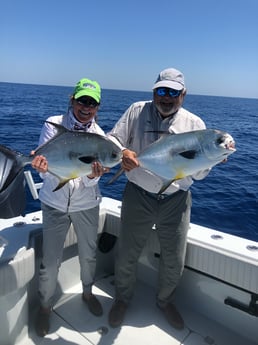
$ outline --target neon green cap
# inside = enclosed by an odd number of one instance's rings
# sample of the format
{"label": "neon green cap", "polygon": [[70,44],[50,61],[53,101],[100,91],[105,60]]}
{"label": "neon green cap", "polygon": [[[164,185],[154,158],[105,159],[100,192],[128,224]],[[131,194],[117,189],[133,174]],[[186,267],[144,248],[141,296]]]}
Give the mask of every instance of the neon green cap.
{"label": "neon green cap", "polygon": [[87,96],[91,97],[96,100],[96,102],[100,103],[101,95],[101,89],[99,84],[95,81],[85,78],[82,78],[76,85],[73,94],[74,98],[77,99],[83,96]]}

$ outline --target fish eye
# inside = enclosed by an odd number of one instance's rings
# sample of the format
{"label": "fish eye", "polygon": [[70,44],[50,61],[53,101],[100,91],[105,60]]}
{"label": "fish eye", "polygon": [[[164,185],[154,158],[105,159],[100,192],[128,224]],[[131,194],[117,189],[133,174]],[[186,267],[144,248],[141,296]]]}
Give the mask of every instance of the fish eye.
{"label": "fish eye", "polygon": [[111,155],[111,158],[115,158],[113,159],[117,158],[117,154],[114,150]]}
{"label": "fish eye", "polygon": [[223,143],[225,138],[223,137],[225,136],[219,136],[221,137],[217,138],[216,142],[218,145]]}

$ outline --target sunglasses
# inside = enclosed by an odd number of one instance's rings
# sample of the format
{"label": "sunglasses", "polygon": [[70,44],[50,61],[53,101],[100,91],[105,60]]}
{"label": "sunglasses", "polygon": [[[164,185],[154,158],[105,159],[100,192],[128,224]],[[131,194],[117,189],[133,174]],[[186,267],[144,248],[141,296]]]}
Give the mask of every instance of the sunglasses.
{"label": "sunglasses", "polygon": [[89,99],[78,99],[80,100],[76,100],[77,104],[90,108],[95,108],[100,104],[95,101],[96,100],[91,99],[93,100]]}
{"label": "sunglasses", "polygon": [[155,93],[159,96],[163,97],[167,95],[169,95],[171,97],[177,97],[181,94],[182,90],[177,90],[169,88],[164,87],[160,87],[156,89],[155,88]]}

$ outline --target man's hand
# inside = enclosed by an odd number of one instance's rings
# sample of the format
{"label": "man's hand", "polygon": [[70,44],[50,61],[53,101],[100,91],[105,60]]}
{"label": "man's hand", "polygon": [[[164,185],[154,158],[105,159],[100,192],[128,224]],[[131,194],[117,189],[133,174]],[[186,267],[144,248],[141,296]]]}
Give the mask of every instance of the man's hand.
{"label": "man's hand", "polygon": [[124,149],[126,150],[123,150],[122,165],[123,170],[128,171],[129,171],[137,167],[139,167],[139,162],[136,157],[137,157],[137,154],[135,152],[128,149]]}

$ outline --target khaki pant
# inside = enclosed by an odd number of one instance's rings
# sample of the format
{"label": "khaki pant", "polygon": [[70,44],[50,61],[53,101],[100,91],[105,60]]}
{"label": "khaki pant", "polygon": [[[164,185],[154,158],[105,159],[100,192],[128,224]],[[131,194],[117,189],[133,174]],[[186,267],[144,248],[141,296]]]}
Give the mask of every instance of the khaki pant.
{"label": "khaki pant", "polygon": [[178,283],[183,271],[185,258],[187,233],[189,228],[191,207],[192,204],[190,191],[179,191],[174,194],[161,198],[156,195],[147,192],[132,183],[128,182],[126,186],[123,198],[121,214],[121,229],[118,244],[118,256],[116,261],[115,276],[116,298],[128,303],[132,297],[136,280],[137,261],[155,223],[161,251],[159,270],[159,276],[157,301],[161,306],[172,300],[172,295]]}
{"label": "khaki pant", "polygon": [[99,206],[86,210],[68,213],[64,213],[47,205],[42,203],[43,221],[43,257],[39,275],[39,292],[41,305],[44,307],[51,307],[53,303],[53,297],[55,293],[59,268],[62,261],[64,241],[71,224],[72,222],[77,237],[80,266],[81,272],[80,274],[84,292],[90,292],[94,281],[96,265],[96,248],[99,213]]}

